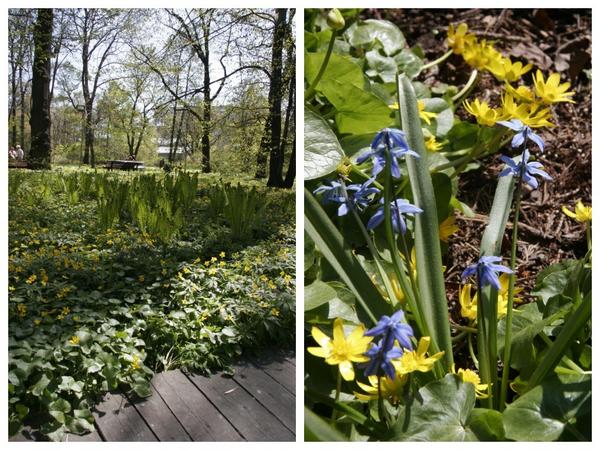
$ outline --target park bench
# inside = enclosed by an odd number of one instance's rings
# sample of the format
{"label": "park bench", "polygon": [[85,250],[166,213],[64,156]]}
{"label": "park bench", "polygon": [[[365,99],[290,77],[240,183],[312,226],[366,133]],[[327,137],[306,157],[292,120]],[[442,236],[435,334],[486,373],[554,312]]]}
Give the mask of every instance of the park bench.
{"label": "park bench", "polygon": [[8,167],[11,168],[29,168],[28,162],[23,160],[9,160],[9,164]]}
{"label": "park bench", "polygon": [[144,163],[140,161],[128,160],[108,160],[103,167],[109,170],[139,170],[144,168]]}

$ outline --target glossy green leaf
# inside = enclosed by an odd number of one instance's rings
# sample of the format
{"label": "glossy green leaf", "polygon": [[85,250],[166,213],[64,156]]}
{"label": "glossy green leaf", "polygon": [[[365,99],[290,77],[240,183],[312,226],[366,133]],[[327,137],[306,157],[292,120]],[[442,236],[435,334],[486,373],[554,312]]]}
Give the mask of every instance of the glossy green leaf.
{"label": "glossy green leaf", "polygon": [[405,48],[399,53],[394,57],[394,59],[398,67],[398,73],[402,73],[411,79],[418,75],[423,65],[422,59],[417,56],[411,49]]}
{"label": "glossy green leaf", "polygon": [[384,101],[372,93],[352,85],[343,83],[336,80],[326,80],[319,83],[323,93],[336,110],[335,118],[338,130],[340,134],[360,134],[373,133],[392,124],[390,108]]}
{"label": "glossy green leaf", "polygon": [[304,310],[309,311],[329,302],[336,298],[337,296],[336,290],[331,287],[326,283],[320,280],[317,280],[304,288]]}
{"label": "glossy green leaf", "polygon": [[305,180],[319,178],[336,170],[344,155],[336,136],[322,117],[305,108],[304,117],[304,176]]}
{"label": "glossy green leaf", "polygon": [[[334,53],[330,55],[330,60],[318,86],[317,91],[321,92],[322,88],[321,83],[328,80],[335,80],[343,84],[350,84],[362,89],[365,84],[365,79],[361,67],[350,57]],[[319,71],[325,56],[325,52],[317,53],[305,53],[305,71],[304,76],[309,85],[311,84]]]}
{"label": "glossy green leaf", "polygon": [[368,19],[360,22],[356,22],[349,27],[344,34],[346,38],[352,47],[366,49],[381,48],[386,55],[391,56],[401,50],[406,44],[403,34],[397,26],[389,21]]}
{"label": "glossy green leaf", "polygon": [[389,83],[394,81],[398,71],[398,65],[394,58],[382,55],[378,50],[372,50],[366,53],[365,57],[368,67],[368,68],[365,72],[369,77],[374,78],[378,77],[385,83]]}
{"label": "glossy green leaf", "polygon": [[436,117],[431,119],[431,125],[424,125],[430,132],[438,138],[444,138],[452,128],[454,124],[454,115],[450,106],[444,99],[438,97],[434,98],[420,100],[425,104],[425,111],[435,113]]}
{"label": "glossy green leaf", "polygon": [[431,382],[419,390],[417,395],[400,410],[397,423],[392,427],[389,438],[393,440],[406,441],[472,441],[477,440],[477,436],[468,426],[470,416],[475,404],[475,395],[474,386],[469,383],[463,383],[456,375],[448,374],[443,379]]}
{"label": "glossy green leaf", "polygon": [[505,437],[505,433],[502,413],[496,410],[481,408],[474,408],[471,413],[468,420],[468,426],[480,441],[502,441]]}
{"label": "glossy green leaf", "polygon": [[588,414],[591,409],[591,376],[587,375],[579,376],[563,376],[546,380],[510,404],[503,413],[506,437],[513,440],[522,441],[549,441],[558,440],[565,431],[574,432],[584,439],[591,439],[591,436],[582,435],[578,429],[585,429],[590,427],[577,421],[587,421],[590,416]]}

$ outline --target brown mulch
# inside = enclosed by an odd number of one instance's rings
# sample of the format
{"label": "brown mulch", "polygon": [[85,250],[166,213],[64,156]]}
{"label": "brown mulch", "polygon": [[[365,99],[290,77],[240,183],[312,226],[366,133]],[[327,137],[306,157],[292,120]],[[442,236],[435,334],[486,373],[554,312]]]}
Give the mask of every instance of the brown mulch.
{"label": "brown mulch", "polygon": [[[524,288],[525,299],[534,286],[536,277],[540,270],[563,259],[582,257],[586,251],[585,228],[564,215],[561,211],[563,204],[572,208],[578,199],[591,205],[591,81],[588,76],[591,65],[591,10],[544,10],[458,9],[454,10],[434,9],[372,9],[363,11],[363,17],[391,20],[402,30],[410,46],[419,45],[424,52],[426,60],[436,59],[447,51],[445,41],[448,25],[465,22],[479,38],[494,41],[495,47],[516,61],[532,62],[546,74],[560,71],[562,80],[571,82],[576,104],[562,103],[554,106],[556,128],[538,130],[546,144],[546,151],[537,157],[554,180],[550,183],[541,183],[540,190],[524,193],[519,231],[518,264],[518,285]],[[478,258],[479,246],[493,198],[497,178],[502,166],[495,156],[482,160],[481,168],[460,175],[458,198],[471,207],[476,214],[474,218],[458,217],[459,232],[451,238],[445,263],[448,268],[446,274],[448,293],[455,319],[459,320],[457,294],[462,270]],[[419,80],[429,84],[441,82],[462,87],[472,71],[459,56],[454,55],[441,65],[420,76]],[[487,73],[469,97],[498,101],[500,84]],[[502,253],[506,258],[510,253],[510,238],[511,226],[510,219],[503,243]],[[459,105],[456,113],[464,120],[472,120]],[[533,71],[523,77],[529,85]]]}

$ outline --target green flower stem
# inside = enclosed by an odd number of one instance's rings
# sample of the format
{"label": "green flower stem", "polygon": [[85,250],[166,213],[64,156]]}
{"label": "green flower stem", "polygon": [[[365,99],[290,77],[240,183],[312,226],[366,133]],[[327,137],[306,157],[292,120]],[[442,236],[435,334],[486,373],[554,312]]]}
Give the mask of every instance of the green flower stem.
{"label": "green flower stem", "polygon": [[463,88],[456,95],[451,98],[454,103],[460,103],[460,100],[467,96],[475,86],[476,83],[479,78],[478,76],[478,72],[475,68],[471,74],[469,79]]}
{"label": "green flower stem", "polygon": [[509,277],[508,301],[505,321],[506,325],[503,365],[502,378],[499,403],[499,410],[503,411],[505,407],[508,387],[508,376],[510,368],[512,328],[512,320],[516,272],[515,274],[518,232],[518,224],[520,212],[520,207],[522,195],[522,178],[520,175],[516,181],[515,205],[514,214],[511,253],[510,268],[513,272]]}
{"label": "green flower stem", "polygon": [[[337,374],[336,392],[335,395],[335,403],[339,402],[339,396],[340,398],[342,380],[341,373],[338,367]],[[333,410],[332,417],[331,421],[334,426],[336,425],[335,423],[337,419],[338,411],[334,408]]]}
{"label": "green flower stem", "polygon": [[588,252],[590,251],[592,247],[591,232],[591,221],[587,221],[586,224],[586,236]]}
{"label": "green flower stem", "polygon": [[453,51],[454,50],[450,49],[443,55],[437,59],[426,64],[421,67],[421,71],[423,71],[440,64],[450,57],[452,55]]}
{"label": "green flower stem", "polygon": [[356,210],[349,200],[345,184],[343,180],[340,180],[344,196],[355,220],[364,238],[376,264],[379,273],[391,303],[395,307],[398,303],[398,299],[397,299],[387,273],[383,267],[381,262],[381,258],[370,237],[369,234]]}
{"label": "green flower stem", "polygon": [[478,328],[477,339],[477,343],[479,359],[479,370],[481,377],[483,383],[488,385],[488,396],[485,400],[488,408],[493,409],[493,392],[492,387],[494,378],[491,371],[496,367],[491,365],[493,355],[490,354],[489,337],[486,322],[486,312],[483,306],[484,302],[480,299],[484,298],[481,286],[481,277],[478,269],[477,283],[478,289],[477,322]]}
{"label": "green flower stem", "polygon": [[326,69],[329,62],[330,57],[332,53],[335,41],[337,34],[337,30],[333,30],[331,36],[326,53],[318,73],[314,80],[306,91],[304,97],[305,101],[309,100],[315,95],[316,87],[320,81]]}
{"label": "green flower stem", "polygon": [[472,339],[472,333],[468,333],[467,342],[468,340],[468,349],[471,357],[476,368],[479,369],[479,362],[476,356],[473,348]]}
{"label": "green flower stem", "polygon": [[425,323],[423,320],[415,298],[416,293],[411,288],[403,269],[403,264],[399,255],[392,225],[391,209],[392,195],[394,191],[391,172],[391,154],[388,147],[386,154],[385,178],[384,195],[384,223],[386,236],[392,257],[394,270],[406,299],[415,319],[420,334],[425,336],[430,336]]}
{"label": "green flower stem", "polygon": [[451,340],[454,343],[461,341],[463,338],[469,334],[469,332],[465,330],[464,330],[457,334],[457,335],[452,337]]}

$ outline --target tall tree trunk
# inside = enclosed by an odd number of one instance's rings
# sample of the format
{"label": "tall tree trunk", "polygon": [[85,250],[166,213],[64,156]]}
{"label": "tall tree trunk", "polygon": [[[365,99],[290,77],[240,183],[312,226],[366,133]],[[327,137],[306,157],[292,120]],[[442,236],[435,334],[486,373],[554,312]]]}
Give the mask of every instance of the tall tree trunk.
{"label": "tall tree trunk", "polygon": [[292,188],[296,175],[296,140],[294,137],[292,151],[285,179],[282,187],[288,188]]}
{"label": "tall tree trunk", "polygon": [[9,115],[11,127],[11,134],[10,145],[14,147],[17,145],[17,120],[16,116],[17,98],[17,89],[16,69],[11,71],[11,101]]}
{"label": "tall tree trunk", "polygon": [[50,169],[51,143],[50,93],[49,87],[50,83],[51,54],[53,19],[53,9],[38,9],[38,15],[34,30],[34,55],[32,83],[32,104],[30,121],[31,131],[31,145],[28,157],[29,164],[35,168]]}
{"label": "tall tree trunk", "polygon": [[25,113],[26,109],[25,96],[27,90],[26,86],[23,82],[23,65],[20,65],[19,70],[19,76],[20,116],[20,120],[19,129],[20,127],[19,143],[22,149],[25,150]]}
{"label": "tall tree trunk", "polygon": [[286,110],[286,115],[284,124],[283,141],[282,147],[283,149],[289,144],[288,142],[290,131],[294,134],[293,145],[287,172],[283,183],[283,187],[292,188],[295,177],[295,171],[296,167],[295,162],[296,153],[295,144],[295,134],[292,123],[295,123],[295,77],[293,73],[290,78],[289,89],[288,104]]}
{"label": "tall tree trunk", "polygon": [[211,119],[211,105],[210,88],[209,45],[209,28],[207,24],[204,28],[204,41],[205,47],[204,51],[205,59],[203,62],[204,67],[203,94],[203,114],[201,148],[202,158],[202,173],[211,173],[210,154],[210,141]]}
{"label": "tall tree trunk", "polygon": [[[267,183],[268,186],[279,187],[283,186],[282,168],[283,170],[283,153],[281,143],[281,108],[282,74],[282,57],[284,42],[286,34],[286,23],[287,9],[277,9],[277,15],[274,33],[271,70],[271,81],[269,91],[269,114],[271,117],[271,123],[269,149],[269,177]],[[265,130],[268,134],[270,130]]]}

